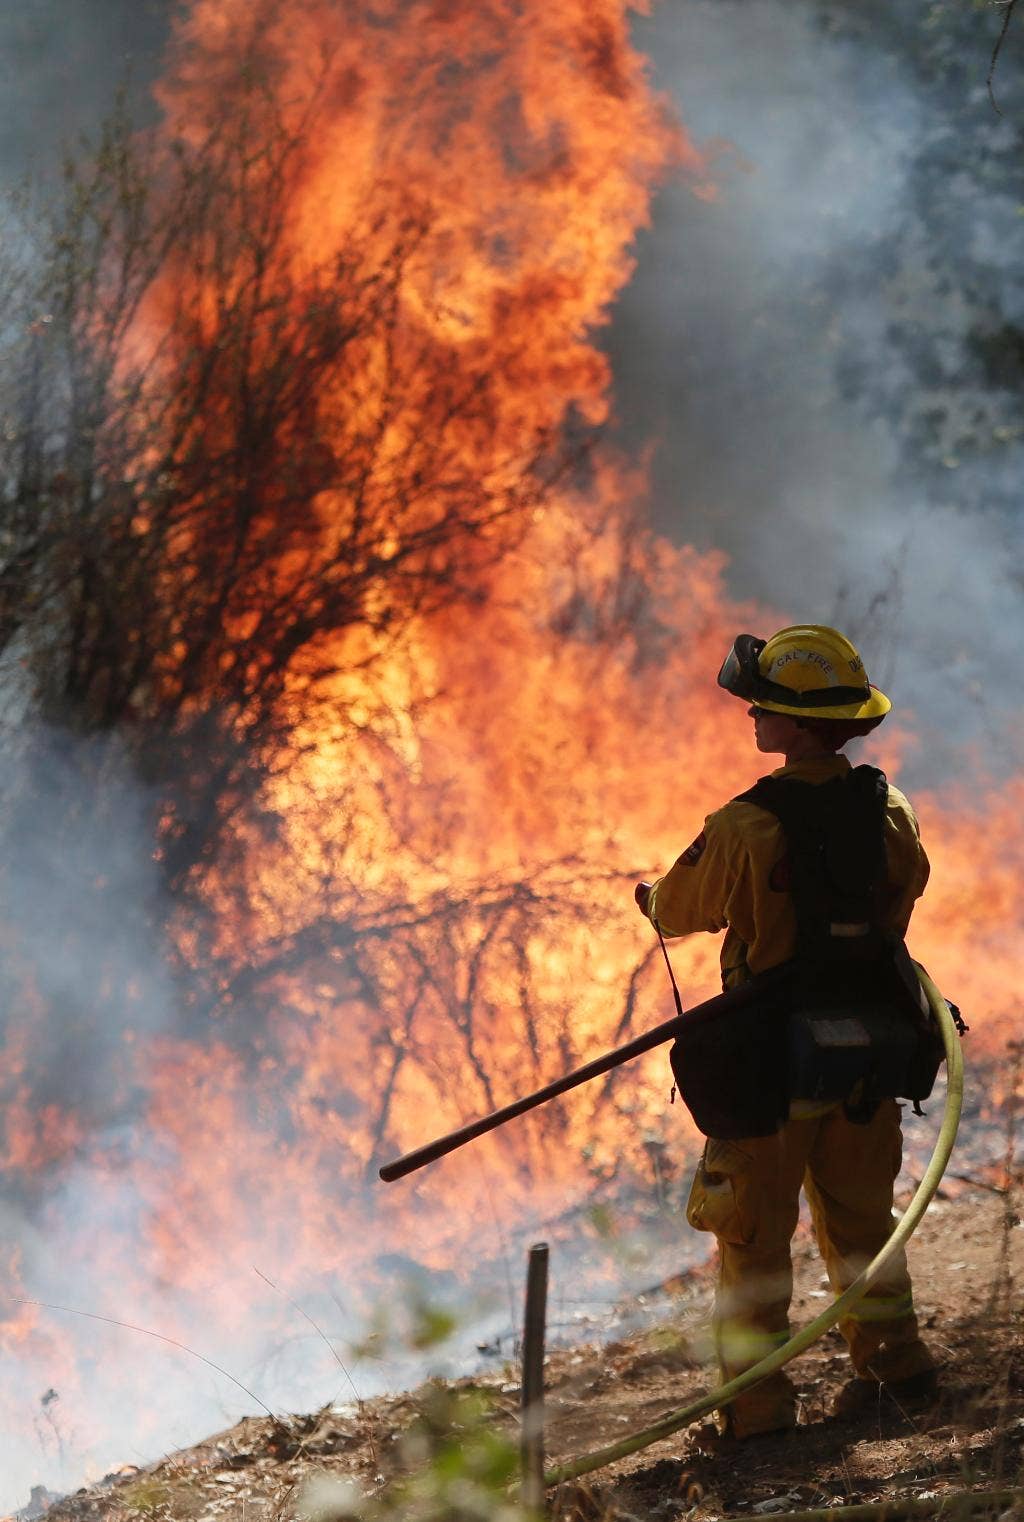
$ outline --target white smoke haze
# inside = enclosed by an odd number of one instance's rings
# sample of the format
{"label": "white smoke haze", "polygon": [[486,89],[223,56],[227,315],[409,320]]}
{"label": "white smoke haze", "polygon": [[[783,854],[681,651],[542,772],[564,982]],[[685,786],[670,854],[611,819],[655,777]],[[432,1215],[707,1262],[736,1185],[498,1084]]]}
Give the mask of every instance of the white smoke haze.
{"label": "white smoke haze", "polygon": [[92,133],[112,106],[115,92],[123,86],[130,90],[132,111],[144,113],[150,109],[147,85],[156,65],[174,0],[33,0],[29,4],[4,6],[0,16],[0,176],[16,183],[29,176],[52,174],[66,149],[77,147],[83,133]]}
{"label": "white smoke haze", "polygon": [[[1015,391],[982,384],[966,344],[972,325],[1024,321],[1024,255],[1019,154],[1024,111],[1019,48],[1011,32],[996,75],[997,117],[984,84],[995,33],[982,14],[954,18],[955,6],[909,3],[825,6],[818,0],[667,0],[636,22],[636,39],[651,57],[655,82],[711,160],[719,199],[698,204],[683,183],[662,191],[652,230],[639,239],[637,274],[614,312],[607,344],[614,361],[621,440],[631,451],[656,440],[651,506],[657,525],[674,540],[728,551],[730,592],[778,608],[781,617],[838,622],[864,644],[872,678],[891,682],[898,713],[912,711],[919,738],[907,781],[940,784],[961,742],[981,744],[996,772],[1012,769],[1020,755],[1012,684],[992,684],[991,672],[1010,669],[1023,633],[1019,574],[1023,520],[1017,505],[1024,451]],[[0,171],[11,179],[51,164],[84,127],[94,130],[120,82],[131,78],[133,108],[144,109],[173,7],[169,0],[110,0],[78,10],[49,0],[0,18],[0,56],[7,61],[5,111],[0,119]],[[912,426],[927,410],[934,436],[925,450]],[[961,449],[964,435],[982,436],[987,447]],[[964,66],[952,71],[948,55],[959,47]],[[912,363],[924,344],[928,365]]]}
{"label": "white smoke haze", "polygon": [[[1024,634],[1019,488],[1024,462],[1015,397],[980,388],[965,345],[982,298],[1008,322],[1024,311],[1024,252],[1019,171],[981,179],[977,152],[967,145],[946,184],[940,222],[951,242],[947,258],[922,214],[923,164],[934,143],[955,136],[955,112],[969,110],[992,158],[1020,139],[1024,116],[996,118],[983,87],[991,43],[979,17],[971,80],[952,90],[921,77],[893,59],[889,27],[855,41],[826,30],[823,7],[770,0],[679,0],[637,25],[660,87],[668,92],[696,142],[712,146],[719,200],[698,208],[683,187],[667,187],[656,208],[654,230],[641,241],[639,272],[619,303],[611,340],[623,437],[657,437],[653,492],[655,521],[672,537],[728,550],[730,590],[774,605],[783,617],[838,623],[863,645],[873,680],[890,683],[898,711],[912,712],[919,739],[906,768],[910,783],[942,784],[961,742],[980,744],[995,771],[1009,771],[1020,761],[1019,683],[992,680],[1014,670]],[[923,407],[946,411],[944,441],[927,453],[910,434],[909,424]],[[1008,112],[1020,98],[1011,50],[999,75]],[[933,370],[922,374],[911,360],[915,333],[927,339]],[[967,418],[990,448],[956,451]],[[912,36],[920,7],[888,7]]]}
{"label": "white smoke haze", "polygon": [[[160,931],[160,885],[153,857],[151,803],[115,750],[105,745],[101,789],[89,789],[83,779],[97,774],[91,742],[24,726],[4,734],[4,805],[0,833],[0,920],[4,926],[3,988],[4,1270],[0,1319],[34,1324],[18,1348],[17,1379],[4,1381],[0,1485],[0,1507],[23,1503],[33,1482],[68,1488],[94,1467],[92,1422],[100,1422],[108,1433],[130,1432],[138,1390],[125,1387],[122,1332],[55,1312],[32,1310],[18,1302],[28,1297],[124,1320],[134,1319],[109,1271],[114,1244],[144,1240],[145,1202],[136,1196],[125,1160],[153,1146],[140,1117],[131,1057],[136,1039],[174,1028],[179,1016]],[[172,1362],[143,1348],[132,1374],[173,1423],[174,1411],[187,1409],[188,1380],[176,1381]],[[69,1152],[48,1129],[71,1115],[78,1139]],[[70,1368],[82,1384],[69,1390],[64,1380]]]}
{"label": "white smoke haze", "polygon": [[[303,1223],[265,1220],[259,1253],[220,1220],[190,1234],[187,1272],[180,1280],[153,1230],[162,1195],[189,1188],[170,1139],[151,1112],[147,1074],[133,1063],[136,1049],[187,1030],[188,1011],[160,935],[167,911],[154,851],[153,798],[137,781],[126,758],[111,743],[23,727],[4,748],[6,808],[0,816],[0,921],[4,938],[0,1024],[9,1065],[1,1090],[6,1141],[0,1227],[4,1249],[0,1323],[30,1328],[7,1339],[9,1371],[0,1382],[0,1512],[24,1504],[34,1484],[64,1493],[125,1463],[140,1464],[228,1427],[263,1404],[279,1414],[413,1386],[428,1374],[454,1375],[478,1363],[480,1343],[509,1359],[520,1313],[521,1269],[531,1242],[558,1230],[557,1281],[551,1287],[549,1322],[552,1342],[592,1323],[613,1327],[615,1302],[703,1257],[702,1243],[680,1237],[675,1218],[656,1219],[648,1241],[633,1227],[627,1245],[594,1230],[585,1208],[569,1224],[552,1222],[567,1206],[560,1191],[535,1187],[533,1214],[503,1220],[501,1200],[475,1228],[472,1284],[458,1262],[446,1273],[420,1266],[413,1223],[406,1253],[379,1253],[370,1283],[348,1273],[344,1240],[331,1260],[318,1259],[304,1243]],[[423,1352],[405,1330],[420,1306],[451,1313],[455,1330],[443,1346]],[[295,1142],[296,1095],[285,1086],[277,1111],[261,1113],[260,1130],[283,1155]],[[73,1116],[78,1141],[46,1157],[49,1116]],[[246,1222],[264,1222],[263,1200],[241,1175],[237,1205]],[[370,1221],[375,1180],[352,1208]],[[186,1115],[203,1100],[183,1085],[178,1103]],[[357,1354],[380,1315],[379,1333],[365,1357]],[[477,1144],[477,1164],[486,1170],[491,1138]],[[233,1039],[244,1052],[248,1036],[244,1026]],[[424,1136],[436,1123],[423,1115]]]}
{"label": "white smoke haze", "polygon": [[[940,229],[952,252],[939,263],[920,164],[947,133],[952,95],[906,65],[914,46],[893,50],[891,32],[834,35],[811,0],[670,0],[636,26],[660,85],[697,141],[716,140],[717,201],[698,203],[684,186],[667,186],[606,340],[615,365],[620,442],[633,451],[656,439],[651,505],[660,529],[677,541],[728,550],[730,592],[770,604],[781,616],[837,622],[862,644],[872,673],[919,733],[904,766],[909,785],[948,777],[966,743],[998,770],[1020,765],[1021,515],[1017,504],[1024,454],[1013,387],[984,386],[966,342],[982,311],[997,325],[1024,320],[1024,198],[1008,167],[984,178],[952,141]],[[162,1161],[131,1074],[132,1036],[178,1033],[184,1018],[160,937],[161,903],[149,798],[126,767],[105,779],[102,801],[77,788],[82,743],[24,733],[3,738],[1,920],[18,963],[35,969],[41,1003],[66,1012],[57,1031],[10,1007],[6,1020],[25,1023],[23,1083],[36,1110],[70,1100],[89,1125],[74,1164],[39,1174],[31,1191],[10,1167],[0,1224],[17,1266],[12,1292],[149,1327],[218,1363],[279,1411],[352,1398],[347,1378],[287,1296],[298,1301],[351,1362],[347,1342],[365,1331],[365,1313],[325,1268],[309,1278],[275,1252],[254,1265],[217,1237],[208,1241],[208,1305],[155,1273],[144,1301],[110,1278],[111,1245],[145,1242],[149,1209],[127,1160]],[[0,1452],[0,1508],[23,1504],[33,1483],[68,1489],[116,1461],[143,1461],[255,1410],[250,1398],[195,1358],[142,1335],[55,1312],[39,1312],[17,1370],[17,1425],[6,1419]],[[78,8],[50,0],[0,16],[0,57],[5,60],[0,170],[11,184],[28,168],[47,168],[81,126],[95,127],[131,54],[137,86],[152,71],[170,6],[119,0]],[[456,1364],[515,1319],[523,1254],[559,1201],[538,1199],[535,1220],[481,1225],[482,1253],[499,1275],[449,1353]],[[1018,154],[1024,116],[1012,52],[1001,67],[1003,119],[993,116],[984,91],[989,39],[980,16],[969,103],[992,156]],[[580,1230],[579,1254],[601,1259],[610,1294],[657,1279],[665,1262],[629,1263]],[[350,1366],[360,1396],[410,1380],[414,1364],[395,1351],[379,1362]],[[414,1242],[407,1262],[381,1262],[378,1290],[398,1301],[416,1271]],[[245,1327],[223,1325],[218,1308],[236,1292],[253,1310]],[[43,1407],[56,1367],[78,1366],[80,1383]],[[561,1264],[551,1320],[577,1315]],[[890,5],[893,28],[923,26],[916,5]],[[705,1249],[680,1228],[674,1267]],[[432,1300],[464,1296],[456,1279],[428,1284]],[[251,1294],[255,1267],[282,1287]],[[95,989],[134,990],[103,1005]],[[926,444],[919,419],[941,410]]]}

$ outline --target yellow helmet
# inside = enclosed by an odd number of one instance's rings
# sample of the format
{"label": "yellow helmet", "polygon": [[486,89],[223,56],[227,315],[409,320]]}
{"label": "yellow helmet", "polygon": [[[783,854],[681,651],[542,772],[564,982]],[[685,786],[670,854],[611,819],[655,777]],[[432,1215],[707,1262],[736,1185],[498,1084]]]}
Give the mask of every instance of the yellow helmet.
{"label": "yellow helmet", "polygon": [[892,708],[889,698],[869,684],[859,652],[838,630],[825,626],[807,625],[786,627],[765,641],[748,634],[739,635],[719,674],[718,683],[729,692],[769,711],[803,717],[855,720],[881,719]]}

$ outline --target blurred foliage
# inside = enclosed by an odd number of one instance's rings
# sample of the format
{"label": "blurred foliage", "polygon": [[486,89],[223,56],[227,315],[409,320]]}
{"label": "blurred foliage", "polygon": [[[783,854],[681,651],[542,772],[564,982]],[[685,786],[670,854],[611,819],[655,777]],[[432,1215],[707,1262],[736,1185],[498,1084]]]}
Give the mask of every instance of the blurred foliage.
{"label": "blurred foliage", "polygon": [[363,1495],[349,1482],[320,1478],[309,1483],[299,1504],[299,1514],[315,1522],[385,1522],[399,1518],[406,1522],[520,1522],[530,1515],[513,1497],[519,1469],[518,1448],[511,1436],[495,1427],[496,1414],[492,1401],[481,1391],[457,1391],[437,1382],[422,1392],[416,1417],[399,1439],[399,1475],[374,1495]]}

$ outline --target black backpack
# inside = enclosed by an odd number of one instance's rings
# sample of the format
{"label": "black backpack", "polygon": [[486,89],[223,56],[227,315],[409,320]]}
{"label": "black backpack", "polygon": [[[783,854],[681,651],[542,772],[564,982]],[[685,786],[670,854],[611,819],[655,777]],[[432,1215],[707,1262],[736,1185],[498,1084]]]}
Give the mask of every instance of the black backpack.
{"label": "black backpack", "polygon": [[881,1099],[903,1097],[918,1103],[930,1094],[944,1051],[901,937],[883,927],[887,883],[884,835],[888,788],[883,772],[862,765],[821,785],[788,778],[764,778],[735,801],[749,802],[776,815],[787,844],[774,886],[791,894],[797,921],[797,941],[788,979],[748,1013],[682,1035],[669,1055],[680,1092],[704,1134],[725,1139],[772,1134],[787,1117],[791,1100],[843,1103],[851,1120],[869,1120]]}

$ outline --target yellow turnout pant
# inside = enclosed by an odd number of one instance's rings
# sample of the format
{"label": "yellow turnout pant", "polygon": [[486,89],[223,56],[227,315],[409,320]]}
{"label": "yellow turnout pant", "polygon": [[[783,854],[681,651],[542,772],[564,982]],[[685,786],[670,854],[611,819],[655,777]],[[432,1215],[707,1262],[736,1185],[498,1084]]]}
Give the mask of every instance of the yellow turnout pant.
{"label": "yellow turnout pant", "polygon": [[[806,1191],[818,1243],[834,1293],[842,1292],[882,1247],[893,1230],[893,1185],[901,1164],[900,1111],[895,1101],[883,1101],[867,1125],[850,1122],[840,1105],[812,1118],[789,1119],[774,1136],[733,1141],[708,1140],[692,1186],[686,1215],[691,1226],[715,1233],[720,1251],[714,1321],[716,1345],[723,1379],[735,1377],[788,1339],[792,1276],[790,1242],[797,1224],[801,1186]],[[899,1381],[934,1367],[918,1331],[905,1255],[901,1250],[849,1316],[838,1322],[858,1377]],[[784,1369],[737,1398],[725,1413],[733,1431],[741,1437],[794,1424],[794,1389]]]}

